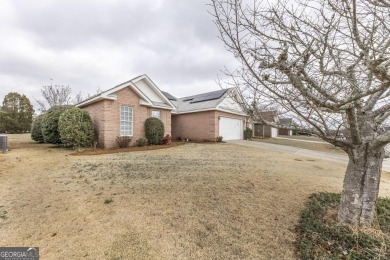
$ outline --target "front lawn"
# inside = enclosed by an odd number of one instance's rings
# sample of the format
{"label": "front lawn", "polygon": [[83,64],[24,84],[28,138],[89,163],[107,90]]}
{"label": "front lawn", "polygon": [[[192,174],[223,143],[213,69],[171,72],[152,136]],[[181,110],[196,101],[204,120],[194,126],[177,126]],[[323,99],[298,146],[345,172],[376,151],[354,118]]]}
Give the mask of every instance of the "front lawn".
{"label": "front lawn", "polygon": [[[299,221],[300,215],[310,194],[323,191],[340,192],[345,168],[344,164],[303,157],[295,154],[288,154],[250,148],[227,143],[209,144],[187,144],[167,149],[89,156],[69,156],[72,151],[64,149],[55,149],[49,145],[35,144],[12,137],[10,145],[16,148],[0,156],[0,246],[40,246],[41,259],[296,259],[295,245],[296,237],[295,227]],[[390,196],[390,177],[385,175],[381,184],[381,196]]]}

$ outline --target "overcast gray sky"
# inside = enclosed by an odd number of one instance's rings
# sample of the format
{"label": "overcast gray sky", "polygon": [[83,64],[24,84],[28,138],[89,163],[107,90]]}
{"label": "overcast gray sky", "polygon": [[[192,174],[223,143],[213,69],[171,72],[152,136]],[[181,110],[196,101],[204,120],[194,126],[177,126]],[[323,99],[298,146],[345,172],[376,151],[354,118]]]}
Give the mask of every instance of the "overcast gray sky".
{"label": "overcast gray sky", "polygon": [[85,95],[89,93],[94,94],[98,88],[105,90],[141,74],[146,74],[163,90],[179,97],[220,89],[214,81],[224,66],[234,67],[236,63],[233,56],[226,51],[222,43],[217,37],[218,33],[210,15],[206,0],[179,1],[175,0],[50,0],[29,1],[20,0],[0,0],[0,103],[8,92],[16,92],[27,95],[35,105],[34,99],[39,99],[41,86],[50,85],[50,77],[54,85],[69,85],[75,94],[80,91]]}

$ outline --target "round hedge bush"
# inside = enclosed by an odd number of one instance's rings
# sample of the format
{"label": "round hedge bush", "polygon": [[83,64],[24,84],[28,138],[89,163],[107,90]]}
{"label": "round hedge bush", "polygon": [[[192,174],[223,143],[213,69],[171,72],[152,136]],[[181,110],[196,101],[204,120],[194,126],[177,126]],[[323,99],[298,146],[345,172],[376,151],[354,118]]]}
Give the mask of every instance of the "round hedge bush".
{"label": "round hedge bush", "polygon": [[45,143],[57,144],[61,144],[61,137],[59,132],[58,125],[59,118],[61,115],[63,113],[68,109],[72,107],[73,106],[58,106],[50,108],[43,117],[42,124],[42,133],[44,140]]}
{"label": "round hedge bush", "polygon": [[40,143],[42,143],[44,142],[44,138],[42,134],[42,123],[44,115],[39,115],[39,116],[35,118],[32,124],[31,133],[31,139]]}
{"label": "round hedge bush", "polygon": [[148,141],[149,146],[150,145],[156,145],[160,144],[161,139],[164,135],[164,126],[163,122],[160,119],[152,117],[148,118],[145,122],[145,135]]}
{"label": "round hedge bush", "polygon": [[94,139],[94,129],[92,121],[87,111],[79,108],[74,107],[68,109],[64,112],[63,112],[59,118],[59,130],[62,142],[64,146],[76,148],[91,146]]}

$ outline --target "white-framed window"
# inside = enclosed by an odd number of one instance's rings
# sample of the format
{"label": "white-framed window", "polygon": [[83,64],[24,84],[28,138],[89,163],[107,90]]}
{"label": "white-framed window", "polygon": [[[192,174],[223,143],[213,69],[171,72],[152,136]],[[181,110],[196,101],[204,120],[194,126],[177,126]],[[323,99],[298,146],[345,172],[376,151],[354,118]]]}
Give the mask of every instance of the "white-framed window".
{"label": "white-framed window", "polygon": [[151,117],[154,117],[160,119],[161,114],[160,111],[154,110],[152,110],[151,115]]}
{"label": "white-framed window", "polygon": [[133,134],[133,110],[131,107],[125,106],[121,106],[120,111],[120,135],[123,136],[132,136]]}

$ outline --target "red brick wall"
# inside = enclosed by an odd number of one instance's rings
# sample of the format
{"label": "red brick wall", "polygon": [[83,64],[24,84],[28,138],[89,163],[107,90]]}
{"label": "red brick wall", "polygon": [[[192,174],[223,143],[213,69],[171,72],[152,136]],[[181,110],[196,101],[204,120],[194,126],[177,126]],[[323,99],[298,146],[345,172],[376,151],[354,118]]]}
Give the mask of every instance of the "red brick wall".
{"label": "red brick wall", "polygon": [[211,140],[215,140],[215,132],[216,128],[215,111],[206,111],[204,112],[188,113],[186,114],[172,115],[172,135],[173,139],[177,139],[179,137],[184,138],[188,138],[194,140],[205,140],[203,139]]}

